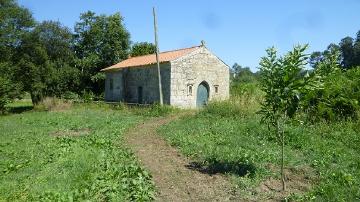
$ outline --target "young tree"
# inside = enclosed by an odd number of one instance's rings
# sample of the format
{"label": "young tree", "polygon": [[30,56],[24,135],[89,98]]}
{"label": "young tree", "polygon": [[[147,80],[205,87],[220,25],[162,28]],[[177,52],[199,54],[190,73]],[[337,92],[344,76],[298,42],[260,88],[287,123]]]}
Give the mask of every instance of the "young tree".
{"label": "young tree", "polygon": [[133,57],[140,56],[144,55],[153,54],[156,52],[156,48],[154,44],[146,42],[139,42],[141,43],[136,43],[132,46],[130,55]]}
{"label": "young tree", "polygon": [[307,79],[301,75],[307,63],[308,56],[303,52],[307,49],[307,45],[303,46],[297,46],[283,57],[278,58],[275,48],[270,48],[266,50],[267,56],[262,58],[260,63],[261,83],[262,90],[265,92],[265,98],[262,104],[260,113],[263,115],[262,120],[268,124],[269,128],[274,129],[281,146],[281,170],[282,190],[286,189],[284,170],[284,148],[285,144],[284,135],[285,125],[287,120],[293,118],[299,107],[301,92],[304,90],[307,83]]}
{"label": "young tree", "polygon": [[101,15],[97,15],[93,12],[89,11],[80,15],[80,21],[75,24],[74,46],[75,52],[78,59],[77,66],[81,72],[82,78],[82,88],[90,90],[97,94],[103,93],[104,81],[104,75],[98,72],[103,68],[108,67],[125,59],[128,57],[130,46],[130,35],[123,23],[123,17],[118,13],[109,16]]}

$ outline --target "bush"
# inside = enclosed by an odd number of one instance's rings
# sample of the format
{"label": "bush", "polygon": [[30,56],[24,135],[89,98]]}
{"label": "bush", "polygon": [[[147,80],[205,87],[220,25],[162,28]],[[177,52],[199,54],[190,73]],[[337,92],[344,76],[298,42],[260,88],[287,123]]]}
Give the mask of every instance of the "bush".
{"label": "bush", "polygon": [[67,99],[65,100],[69,100],[78,101],[80,98],[80,96],[76,93],[69,91],[65,92],[62,96],[62,98]]}
{"label": "bush", "polygon": [[358,118],[357,110],[359,109],[360,89],[360,68],[354,68],[346,72],[338,71],[330,75],[324,80],[323,87],[307,94],[305,97],[306,102],[303,107],[307,114],[309,120],[313,121],[317,121],[321,119],[324,119],[328,121],[333,121],[345,119],[349,118],[354,119]]}
{"label": "bush", "polygon": [[19,86],[15,84],[13,84],[13,82],[6,78],[4,78],[0,76],[0,114],[4,113],[6,111],[6,107],[5,106],[12,101],[13,101],[14,98],[19,97],[18,95],[20,94],[19,91]]}
{"label": "bush", "polygon": [[82,93],[81,99],[82,97],[83,102],[88,103],[94,101],[95,95],[92,91],[88,91],[84,90]]}

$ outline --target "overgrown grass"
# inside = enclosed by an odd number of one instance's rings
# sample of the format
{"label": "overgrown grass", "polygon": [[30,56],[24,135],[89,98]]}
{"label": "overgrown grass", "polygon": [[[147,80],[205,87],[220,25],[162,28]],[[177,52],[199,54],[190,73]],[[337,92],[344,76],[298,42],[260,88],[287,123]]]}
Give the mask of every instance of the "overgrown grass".
{"label": "overgrown grass", "polygon": [[[182,152],[194,160],[194,164],[211,173],[226,173],[231,175],[246,197],[259,200],[264,199],[256,190],[257,185],[271,176],[279,178],[278,169],[272,169],[279,165],[280,147],[276,142],[276,137],[271,136],[266,126],[260,123],[260,119],[251,106],[243,106],[241,101],[228,101],[220,103],[213,103],[193,117],[187,117],[162,127],[159,132],[174,145],[180,148]],[[294,194],[289,197],[295,200],[345,201],[360,200],[360,151],[360,121],[344,121],[330,124],[324,122],[310,125],[304,125],[297,123],[290,124],[286,129],[287,133],[285,150],[286,156],[285,162],[287,167],[296,170],[305,170],[305,177],[312,181],[311,190],[304,194]]]}
{"label": "overgrown grass", "polygon": [[138,163],[131,152],[124,148],[121,141],[121,137],[125,130],[144,118],[140,116],[120,111],[111,110],[109,106],[89,104],[87,105],[78,105],[67,111],[39,112],[33,111],[20,114],[4,116],[0,116],[0,128],[1,132],[0,139],[0,201],[64,201],[81,200],[102,201],[151,200],[154,195],[154,187],[151,181],[151,177]]}
{"label": "overgrown grass", "polygon": [[129,112],[134,113],[134,114],[146,117],[156,117],[165,116],[172,113],[178,112],[180,109],[167,105],[160,106],[162,105],[160,105],[155,103],[155,104],[144,106],[136,106],[127,105],[123,103],[119,103],[119,104],[108,105],[113,109]]}

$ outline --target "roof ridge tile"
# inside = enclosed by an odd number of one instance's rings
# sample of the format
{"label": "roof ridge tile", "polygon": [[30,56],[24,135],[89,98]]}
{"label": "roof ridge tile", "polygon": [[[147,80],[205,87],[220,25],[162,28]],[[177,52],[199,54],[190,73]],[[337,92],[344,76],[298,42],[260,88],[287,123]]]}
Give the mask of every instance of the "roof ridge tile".
{"label": "roof ridge tile", "polygon": [[[156,62],[155,52],[154,54],[150,54],[141,56],[133,57],[126,59],[120,62],[109,67],[105,68],[99,71],[103,71],[118,70],[129,67],[133,67],[144,66],[153,64],[157,63]],[[187,48],[183,48],[159,53],[159,61],[160,63],[167,62],[174,60],[191,52],[196,49],[202,47],[200,46],[194,46]]]}

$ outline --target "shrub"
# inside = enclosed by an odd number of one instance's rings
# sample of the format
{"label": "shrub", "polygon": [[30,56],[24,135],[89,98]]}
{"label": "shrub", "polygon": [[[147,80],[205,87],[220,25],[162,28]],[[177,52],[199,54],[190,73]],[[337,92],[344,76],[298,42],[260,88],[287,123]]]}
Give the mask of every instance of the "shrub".
{"label": "shrub", "polygon": [[313,91],[308,93],[305,97],[304,109],[307,113],[308,120],[313,121],[318,121],[322,119],[329,121],[336,121],[349,118],[354,119],[358,118],[357,110],[359,109],[360,91],[360,68],[355,68],[344,72],[340,71],[336,71],[326,77],[323,82],[323,88]]}
{"label": "shrub", "polygon": [[94,101],[95,95],[92,91],[88,91],[84,90],[82,93],[81,97],[83,101],[83,102],[88,103]]}
{"label": "shrub", "polygon": [[76,93],[69,91],[65,92],[62,96],[62,98],[67,99],[65,100],[69,100],[78,101],[80,98],[80,96]]}
{"label": "shrub", "polygon": [[6,111],[6,107],[5,106],[12,101],[13,101],[14,98],[19,97],[18,95],[20,94],[19,91],[19,86],[15,84],[13,84],[13,82],[6,78],[0,76],[0,114],[4,113]]}

